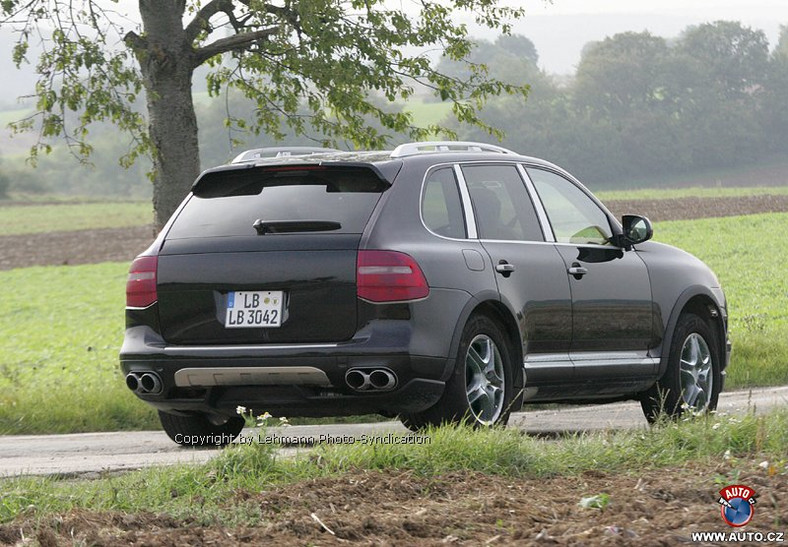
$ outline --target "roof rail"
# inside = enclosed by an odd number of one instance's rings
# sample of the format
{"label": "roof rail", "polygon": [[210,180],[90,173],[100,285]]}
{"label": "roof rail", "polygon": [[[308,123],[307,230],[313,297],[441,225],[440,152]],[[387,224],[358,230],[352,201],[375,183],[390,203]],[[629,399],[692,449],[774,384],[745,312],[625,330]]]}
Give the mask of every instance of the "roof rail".
{"label": "roof rail", "polygon": [[340,152],[339,150],[328,148],[301,146],[284,146],[282,147],[269,147],[253,149],[242,152],[234,158],[231,162],[233,164],[250,162],[265,158],[274,158],[294,156],[301,156],[314,154]]}
{"label": "roof rail", "polygon": [[505,154],[516,154],[515,152],[499,146],[484,143],[463,141],[428,141],[426,142],[420,142],[408,143],[397,146],[391,153],[391,158],[397,158],[426,153],[462,151],[477,152],[489,152]]}

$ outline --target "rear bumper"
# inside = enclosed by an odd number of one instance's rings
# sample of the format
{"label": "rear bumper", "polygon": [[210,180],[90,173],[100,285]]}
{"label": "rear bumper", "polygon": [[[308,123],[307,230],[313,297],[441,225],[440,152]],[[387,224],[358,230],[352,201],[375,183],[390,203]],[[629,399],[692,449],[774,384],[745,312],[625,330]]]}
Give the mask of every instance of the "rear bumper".
{"label": "rear bumper", "polygon": [[[419,412],[435,404],[443,394],[445,383],[453,369],[453,361],[445,358],[411,355],[406,349],[411,336],[409,323],[405,321],[377,321],[374,329],[363,330],[351,341],[335,344],[253,345],[235,346],[168,346],[155,331],[145,326],[134,326],[127,329],[120,359],[123,375],[153,373],[161,380],[160,392],[134,394],[159,410],[175,413],[199,412],[211,415],[232,416],[239,405],[258,413],[269,412],[275,415],[294,416],[328,416],[375,413]],[[355,391],[347,385],[345,374],[353,368],[390,370],[396,377],[396,386],[389,390]]]}

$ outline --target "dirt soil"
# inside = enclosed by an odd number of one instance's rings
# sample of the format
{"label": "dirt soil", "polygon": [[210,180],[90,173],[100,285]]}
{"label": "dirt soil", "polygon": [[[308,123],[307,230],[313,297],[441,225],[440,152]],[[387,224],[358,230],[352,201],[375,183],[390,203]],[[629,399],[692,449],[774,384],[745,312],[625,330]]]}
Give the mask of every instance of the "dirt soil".
{"label": "dirt soil", "polygon": [[642,200],[609,200],[605,202],[609,209],[619,218],[624,214],[638,214],[646,216],[654,222],[670,220],[688,220],[702,218],[733,216],[788,211],[788,195],[757,195],[753,196],[706,198],[695,197]]}
{"label": "dirt soil", "polygon": [[[39,265],[71,265],[112,261],[130,261],[153,241],[153,226],[140,226],[129,228],[106,229],[5,236],[0,236],[0,270]],[[692,198],[653,200],[612,200],[607,202],[608,207],[618,217],[625,213],[635,213],[645,215],[653,221],[676,220],[741,215],[770,212],[788,212],[788,195],[765,195],[728,198]]]}
{"label": "dirt soil", "polygon": [[[0,544],[27,544],[33,537],[42,547],[67,544],[109,545],[341,545],[351,543],[367,545],[659,545],[672,546],[691,542],[692,531],[734,532],[721,518],[718,490],[729,484],[716,481],[732,471],[727,464],[720,464],[716,470],[694,466],[646,472],[636,476],[591,471],[580,476],[542,479],[518,479],[459,471],[429,479],[407,472],[363,472],[336,478],[314,480],[258,492],[240,491],[226,501],[226,506],[257,510],[261,516],[259,523],[237,527],[211,526],[151,513],[93,512],[78,510],[37,520],[30,514],[0,527]],[[758,497],[751,523],[739,531],[785,532],[788,527],[788,474],[770,475],[750,461],[750,472],[742,473],[735,482],[754,489]],[[581,508],[580,499],[605,493],[611,497],[605,508]]]}
{"label": "dirt soil", "polygon": [[152,226],[136,226],[138,227],[86,230],[4,236],[0,236],[0,270],[33,266],[90,264],[111,261],[131,261],[136,255],[145,250],[154,238],[154,230]]}

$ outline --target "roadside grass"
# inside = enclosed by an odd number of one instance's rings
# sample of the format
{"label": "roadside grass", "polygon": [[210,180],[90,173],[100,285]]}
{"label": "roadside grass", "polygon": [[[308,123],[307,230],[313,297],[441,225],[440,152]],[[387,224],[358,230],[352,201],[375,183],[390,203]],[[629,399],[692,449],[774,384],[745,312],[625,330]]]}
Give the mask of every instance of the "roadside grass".
{"label": "roadside grass", "polygon": [[[0,522],[8,522],[20,515],[42,519],[52,514],[77,509],[163,513],[201,525],[262,525],[262,515],[257,494],[275,486],[324,477],[336,477],[361,471],[408,471],[431,478],[455,470],[469,470],[488,474],[518,477],[572,476],[590,470],[637,474],[646,469],[657,469],[695,462],[715,467],[723,460],[733,477],[754,462],[767,461],[771,473],[788,473],[788,411],[783,410],[760,416],[749,413],[738,417],[717,415],[689,418],[677,423],[667,422],[649,429],[600,432],[566,437],[558,442],[525,435],[514,429],[473,430],[461,427],[442,427],[411,438],[413,443],[318,445],[314,450],[291,458],[278,456],[274,445],[256,444],[231,446],[206,464],[156,468],[92,480],[27,477],[0,480]],[[708,476],[710,489],[728,477]]]}
{"label": "roadside grass", "polygon": [[43,205],[4,205],[0,201],[0,236],[9,235],[106,228],[117,228],[147,225],[153,222],[152,205],[148,202],[133,201],[133,202],[71,203]]}
{"label": "roadside grass", "polygon": [[[116,358],[123,338],[124,287],[127,263],[107,263],[98,265],[35,267],[0,272],[0,333],[0,434],[53,433],[90,431],[156,429],[160,427],[155,413],[126,389]],[[730,327],[734,348],[726,389],[788,384],[788,282],[780,270],[788,250],[788,242],[777,234],[788,233],[788,213],[658,223],[655,230],[657,240],[679,246],[701,258],[716,271],[729,299]],[[338,423],[339,419],[293,419],[293,423]]]}
{"label": "roadside grass", "polygon": [[127,263],[106,263],[94,265],[23,268],[0,272],[0,332],[4,333],[0,339],[0,433],[46,433],[158,428],[158,421],[151,409],[137,401],[126,387],[118,367],[118,353],[124,330],[125,281],[128,268]]}
{"label": "roadside grass", "polygon": [[788,229],[788,212],[724,218],[661,222],[655,226],[655,239],[676,246],[693,254],[708,264],[716,273],[728,298],[730,335],[733,343],[733,351],[726,388],[788,384],[788,279],[784,274],[785,258],[788,254],[788,239],[784,235]]}

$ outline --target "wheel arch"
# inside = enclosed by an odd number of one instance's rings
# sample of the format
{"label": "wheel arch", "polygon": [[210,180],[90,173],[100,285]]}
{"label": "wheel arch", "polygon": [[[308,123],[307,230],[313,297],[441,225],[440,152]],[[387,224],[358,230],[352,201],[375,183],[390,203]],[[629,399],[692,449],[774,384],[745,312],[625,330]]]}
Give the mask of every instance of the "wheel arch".
{"label": "wheel arch", "polygon": [[687,288],[677,299],[669,318],[662,342],[658,378],[662,377],[667,369],[672,340],[680,318],[683,314],[690,313],[695,314],[706,322],[716,335],[715,345],[718,351],[718,355],[721,360],[721,372],[724,372],[727,338],[726,334],[725,311],[715,296],[707,287],[699,285]]}
{"label": "wheel arch", "polygon": [[465,326],[473,314],[482,314],[488,317],[500,325],[509,342],[512,352],[514,388],[517,394],[512,403],[512,411],[518,411],[522,405],[522,393],[524,385],[523,357],[523,346],[519,328],[513,312],[500,298],[499,294],[494,291],[485,291],[476,295],[467,303],[460,316],[453,335],[450,347],[450,356],[456,356]]}

